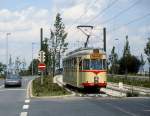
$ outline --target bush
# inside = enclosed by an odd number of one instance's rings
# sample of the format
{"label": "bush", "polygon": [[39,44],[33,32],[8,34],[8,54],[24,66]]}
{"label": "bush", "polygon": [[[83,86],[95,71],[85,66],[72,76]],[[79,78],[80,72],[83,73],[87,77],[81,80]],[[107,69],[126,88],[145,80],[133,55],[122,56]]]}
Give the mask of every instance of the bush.
{"label": "bush", "polygon": [[127,92],[126,95],[128,97],[138,97],[139,95],[139,93],[137,92]]}
{"label": "bush", "polygon": [[41,85],[41,78],[36,78],[33,82],[33,87],[32,85],[33,91],[33,95],[36,96],[51,96],[66,95],[70,93],[63,88],[59,86],[55,83],[53,83],[52,79],[53,81],[52,77],[44,77],[43,80],[43,85]]}

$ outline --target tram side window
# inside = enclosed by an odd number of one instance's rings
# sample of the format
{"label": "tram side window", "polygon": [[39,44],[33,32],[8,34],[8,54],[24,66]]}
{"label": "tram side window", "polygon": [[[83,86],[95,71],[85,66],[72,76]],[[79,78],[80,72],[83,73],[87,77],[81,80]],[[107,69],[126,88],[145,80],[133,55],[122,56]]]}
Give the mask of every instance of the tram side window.
{"label": "tram side window", "polygon": [[89,59],[85,59],[84,61],[83,59],[83,70],[89,70],[90,68],[90,60]]}
{"label": "tram side window", "polygon": [[103,59],[103,69],[106,69],[107,67],[106,59]]}
{"label": "tram side window", "polygon": [[82,59],[79,63],[79,69],[82,70]]}

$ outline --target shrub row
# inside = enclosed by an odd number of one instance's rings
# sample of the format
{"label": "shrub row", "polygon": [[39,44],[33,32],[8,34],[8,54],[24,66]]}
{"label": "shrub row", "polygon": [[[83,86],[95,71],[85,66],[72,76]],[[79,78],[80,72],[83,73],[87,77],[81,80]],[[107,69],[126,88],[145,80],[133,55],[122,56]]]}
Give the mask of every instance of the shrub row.
{"label": "shrub row", "polygon": [[68,92],[63,88],[59,86],[55,83],[52,82],[52,78],[50,77],[44,77],[43,80],[43,85],[41,85],[41,78],[36,78],[33,82],[32,91],[33,89],[33,95],[36,96],[53,96],[66,95],[70,93]]}

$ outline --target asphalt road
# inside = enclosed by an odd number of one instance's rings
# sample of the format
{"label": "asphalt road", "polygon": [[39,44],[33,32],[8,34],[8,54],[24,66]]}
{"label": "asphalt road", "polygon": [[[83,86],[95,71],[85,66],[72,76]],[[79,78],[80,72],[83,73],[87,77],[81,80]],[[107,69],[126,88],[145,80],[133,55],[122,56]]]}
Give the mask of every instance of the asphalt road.
{"label": "asphalt road", "polygon": [[2,80],[0,82],[0,116],[20,116],[20,114],[23,110],[23,108],[22,108],[25,103],[24,103],[26,99],[26,89],[28,82],[34,77],[26,77],[22,79],[23,84],[22,87],[14,87],[4,88],[3,84],[4,84]]}
{"label": "asphalt road", "polygon": [[47,98],[43,99],[39,98],[33,98],[27,99],[26,96],[26,89],[28,82],[34,77],[25,77],[27,78],[23,78],[23,86],[20,88],[4,88],[3,85],[0,89],[0,116],[60,116],[58,115],[65,116],[150,116],[150,98],[134,98],[118,99],[106,98],[100,97],[102,98],[96,97],[76,97],[56,98]]}
{"label": "asphalt road", "polygon": [[28,112],[29,116],[60,116],[58,115],[65,116],[150,116],[150,98],[138,98],[122,99],[117,99],[93,98],[89,98],[72,97],[68,98],[64,98],[66,99],[61,98],[57,99],[55,98],[47,99],[41,100],[43,99],[32,99],[30,105],[29,111]]}
{"label": "asphalt road", "polygon": [[0,79],[0,86],[2,86],[4,82],[3,79]]}

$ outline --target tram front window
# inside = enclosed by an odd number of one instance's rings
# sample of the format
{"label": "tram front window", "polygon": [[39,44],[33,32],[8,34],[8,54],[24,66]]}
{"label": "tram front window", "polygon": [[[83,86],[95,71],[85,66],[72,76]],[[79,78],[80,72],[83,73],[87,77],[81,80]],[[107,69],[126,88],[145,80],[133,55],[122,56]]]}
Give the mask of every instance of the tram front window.
{"label": "tram front window", "polygon": [[90,59],[87,59],[83,60],[83,70],[105,70],[106,68],[106,60],[104,59],[94,59],[88,60]]}
{"label": "tram front window", "polygon": [[101,70],[102,68],[102,60],[91,60],[91,61],[90,65],[91,63],[90,69],[93,70]]}

